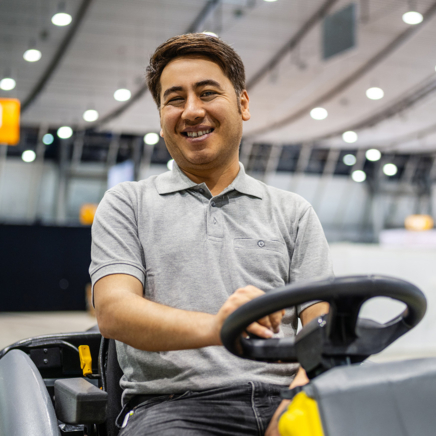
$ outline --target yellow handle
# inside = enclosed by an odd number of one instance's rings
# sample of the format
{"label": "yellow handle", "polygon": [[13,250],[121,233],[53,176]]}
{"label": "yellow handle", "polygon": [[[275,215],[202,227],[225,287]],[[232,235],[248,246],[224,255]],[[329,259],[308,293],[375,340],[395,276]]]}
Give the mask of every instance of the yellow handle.
{"label": "yellow handle", "polygon": [[89,346],[85,345],[78,346],[80,359],[81,368],[83,372],[83,376],[88,376],[86,375],[92,374],[92,359]]}
{"label": "yellow handle", "polygon": [[299,392],[294,398],[288,409],[282,416],[279,421],[279,431],[281,436],[324,436],[322,425],[316,401],[305,394],[305,392]]}

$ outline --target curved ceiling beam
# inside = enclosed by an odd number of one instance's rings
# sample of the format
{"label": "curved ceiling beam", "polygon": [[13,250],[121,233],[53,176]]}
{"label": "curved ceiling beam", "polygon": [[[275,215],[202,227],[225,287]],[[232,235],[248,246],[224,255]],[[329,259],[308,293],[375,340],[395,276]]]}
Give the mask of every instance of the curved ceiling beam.
{"label": "curved ceiling beam", "polygon": [[436,2],[434,2],[427,10],[424,14],[424,19],[422,23],[409,28],[403,32],[366,62],[362,66],[331,89],[307,105],[290,115],[274,123],[254,131],[244,136],[247,138],[263,134],[290,124],[307,115],[311,109],[320,105],[333,98],[351,85],[384,60],[389,55],[399,47],[425,25],[436,12]]}
{"label": "curved ceiling beam", "polygon": [[38,82],[24,101],[21,106],[21,111],[22,113],[28,109],[28,108],[35,100],[54,73],[59,64],[66,52],[87,12],[88,9],[93,0],[83,0],[79,8],[71,26],[58,48],[54,56]]}
{"label": "curved ceiling beam", "polygon": [[288,52],[293,50],[316,24],[323,19],[330,9],[339,0],[326,0],[316,12],[309,18],[289,41],[279,49],[277,53],[262,67],[259,70],[251,79],[247,81],[246,89],[250,90],[264,78],[273,68],[277,66],[282,59]]}
{"label": "curved ceiling beam", "polygon": [[[146,83],[144,83],[134,92],[132,97],[128,101],[111,112],[102,117],[90,126],[86,128],[86,131],[91,131],[109,122],[118,117],[142,97],[148,90]],[[221,0],[208,0],[198,15],[194,20],[185,33],[195,33],[201,30],[202,27],[206,21],[214,12],[221,2]]]}
{"label": "curved ceiling beam", "polygon": [[348,126],[345,128],[337,130],[325,135],[310,139],[308,142],[318,142],[341,135],[343,132],[352,130],[353,131],[372,127],[387,119],[391,118],[401,112],[411,107],[424,98],[436,92],[436,80],[433,73],[421,82],[418,86],[415,86],[404,94],[404,96],[397,99],[394,103],[378,112],[368,117],[363,120]]}

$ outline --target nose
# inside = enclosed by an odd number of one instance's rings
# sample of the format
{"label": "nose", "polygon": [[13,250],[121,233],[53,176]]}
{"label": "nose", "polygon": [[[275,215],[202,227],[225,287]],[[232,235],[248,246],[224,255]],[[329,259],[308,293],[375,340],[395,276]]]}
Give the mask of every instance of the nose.
{"label": "nose", "polygon": [[196,95],[192,95],[187,98],[184,109],[182,115],[182,119],[185,121],[194,121],[200,119],[204,119],[205,113],[202,100]]}

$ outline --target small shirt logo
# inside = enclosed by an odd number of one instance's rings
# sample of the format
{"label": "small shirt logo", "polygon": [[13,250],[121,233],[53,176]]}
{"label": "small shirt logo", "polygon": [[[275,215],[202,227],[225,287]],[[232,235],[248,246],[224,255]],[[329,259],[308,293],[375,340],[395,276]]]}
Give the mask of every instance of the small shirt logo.
{"label": "small shirt logo", "polygon": [[259,240],[257,243],[257,245],[261,248],[263,248],[265,246],[265,242],[263,240]]}

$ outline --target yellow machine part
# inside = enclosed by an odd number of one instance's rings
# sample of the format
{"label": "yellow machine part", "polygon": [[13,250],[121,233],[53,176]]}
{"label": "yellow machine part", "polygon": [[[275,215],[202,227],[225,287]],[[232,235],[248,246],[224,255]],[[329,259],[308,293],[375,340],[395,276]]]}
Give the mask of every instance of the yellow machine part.
{"label": "yellow machine part", "polygon": [[324,436],[324,434],[317,404],[315,400],[307,396],[305,392],[299,392],[294,398],[288,409],[282,416],[279,421],[279,431],[281,436]]}
{"label": "yellow machine part", "polygon": [[86,375],[92,374],[92,359],[89,346],[85,345],[78,346],[80,359],[81,368],[83,372],[83,376],[88,376]]}

